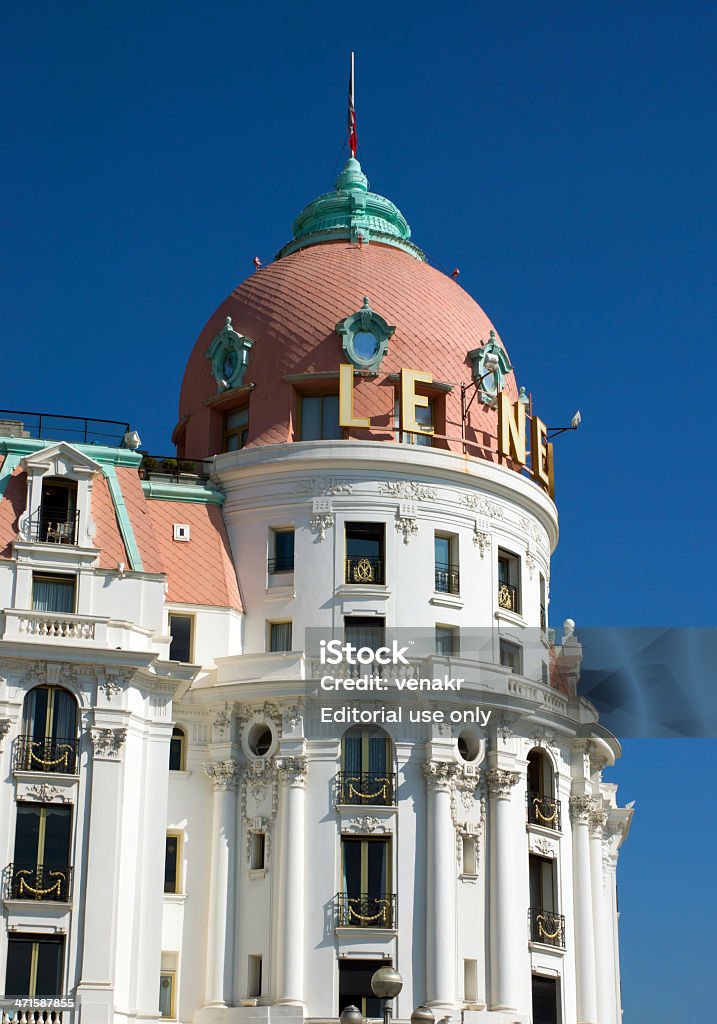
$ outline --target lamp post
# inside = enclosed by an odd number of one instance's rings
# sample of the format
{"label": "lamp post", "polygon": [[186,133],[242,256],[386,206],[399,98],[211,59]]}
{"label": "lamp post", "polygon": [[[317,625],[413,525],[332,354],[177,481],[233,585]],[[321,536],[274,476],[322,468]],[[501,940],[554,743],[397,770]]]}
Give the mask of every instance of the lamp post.
{"label": "lamp post", "polygon": [[392,1001],[400,992],[403,986],[403,981],[399,972],[392,967],[385,966],[379,969],[374,973],[371,979],[371,987],[375,996],[383,1001],[383,1014],[384,1024],[390,1024],[392,1011]]}
{"label": "lamp post", "polygon": [[354,1005],[349,1005],[341,1012],[340,1019],[340,1024],[363,1024],[363,1016],[360,1010]]}
{"label": "lamp post", "polygon": [[435,1016],[430,1008],[423,1005],[421,1005],[414,1009],[410,1019],[412,1024],[434,1024],[435,1020]]}

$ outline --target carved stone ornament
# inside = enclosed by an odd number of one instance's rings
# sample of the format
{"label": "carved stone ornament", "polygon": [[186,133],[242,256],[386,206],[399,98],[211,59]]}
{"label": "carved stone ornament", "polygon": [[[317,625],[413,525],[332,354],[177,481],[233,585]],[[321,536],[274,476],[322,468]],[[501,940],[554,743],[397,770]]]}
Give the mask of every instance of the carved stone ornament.
{"label": "carved stone ornament", "polygon": [[594,837],[602,839],[604,834],[604,830],[608,819],[608,811],[601,809],[596,809],[591,812],[589,820],[591,832]]}
{"label": "carved stone ornament", "polygon": [[0,720],[0,752],[3,748],[3,742],[12,727],[12,720],[7,717],[2,717]]}
{"label": "carved stone ornament", "polygon": [[204,765],[205,772],[212,781],[214,792],[232,790],[236,790],[238,783],[240,767],[239,762],[235,760],[227,760]]}
{"label": "carved stone ornament", "polygon": [[531,836],[530,847],[530,851],[555,860],[557,854],[555,846],[548,838],[541,836],[535,837]]}
{"label": "carved stone ornament", "polygon": [[503,519],[504,515],[502,507],[496,503],[490,500],[484,495],[475,495],[469,494],[463,496],[460,500],[460,504],[480,514],[489,516],[496,519]]}
{"label": "carved stone ornament", "polygon": [[451,791],[453,781],[461,770],[457,764],[440,761],[429,761],[424,763],[423,769],[427,787],[431,789],[446,791]]}
{"label": "carved stone ornament", "polygon": [[106,728],[92,727],[89,731],[93,747],[93,752],[95,759],[103,759],[114,760],[118,758],[120,751],[126,740],[127,728]]}
{"label": "carved stone ornament", "polygon": [[220,739],[225,739],[231,724],[231,716],[227,710],[220,710],[216,715],[212,723],[213,730],[218,733]]}
{"label": "carved stone ornament", "polygon": [[502,769],[494,768],[485,772],[485,779],[488,791],[490,797],[495,797],[499,799],[510,799],[512,789],[519,781],[521,775],[517,772],[513,772]]}
{"label": "carved stone ornament", "polygon": [[295,705],[282,709],[281,726],[283,735],[293,732],[296,727],[301,723],[303,716],[301,707]]}
{"label": "carved stone ornament", "polygon": [[408,544],[411,538],[418,534],[418,523],[416,518],[407,516],[403,516],[399,514],[396,518],[395,527],[398,533],[402,533],[404,544]]}
{"label": "carved stone ornament", "polygon": [[309,524],[312,531],[318,534],[319,542],[324,542],[327,530],[331,529],[334,524],[334,513],[328,513],[326,514],[318,514],[311,517]]}
{"label": "carved stone ornament", "polygon": [[402,499],[419,501],[424,500],[435,500],[437,496],[436,489],[413,481],[381,481],[379,484],[379,493]]}
{"label": "carved stone ornament", "polygon": [[308,760],[304,757],[297,757],[289,756],[287,757],[278,757],[275,761],[277,773],[281,782],[288,785],[303,785],[306,781],[306,777],[308,770]]}
{"label": "carved stone ornament", "polygon": [[341,479],[330,477],[313,477],[299,480],[296,485],[295,489],[297,493],[311,496],[334,496],[338,495],[351,494],[352,486],[350,482]]}
{"label": "carved stone ornament", "polygon": [[570,817],[572,822],[577,823],[589,823],[591,814],[593,812],[594,806],[592,797],[587,795],[576,795],[570,797],[569,803]]}
{"label": "carved stone ornament", "polygon": [[474,544],[479,548],[481,559],[483,559],[486,553],[491,548],[491,538],[489,534],[481,530],[476,523],[474,527],[473,540]]}
{"label": "carved stone ornament", "polygon": [[533,578],[536,565],[536,561],[535,557],[528,547],[528,549],[526,552],[525,559],[525,563],[527,567],[529,575],[530,580],[534,579]]}
{"label": "carved stone ornament", "polygon": [[104,693],[105,697],[108,702],[112,700],[112,698],[120,693],[122,688],[121,685],[112,679],[108,679],[99,684],[99,689]]}
{"label": "carved stone ornament", "polygon": [[387,833],[391,831],[390,824],[388,820],[369,815],[348,819],[342,826],[342,832],[373,833],[379,832],[383,833]]}
{"label": "carved stone ornament", "polygon": [[62,788],[44,783],[28,786],[22,794],[23,799],[27,799],[34,800],[45,803],[50,803],[56,800],[59,802],[65,802],[68,798],[65,792]]}

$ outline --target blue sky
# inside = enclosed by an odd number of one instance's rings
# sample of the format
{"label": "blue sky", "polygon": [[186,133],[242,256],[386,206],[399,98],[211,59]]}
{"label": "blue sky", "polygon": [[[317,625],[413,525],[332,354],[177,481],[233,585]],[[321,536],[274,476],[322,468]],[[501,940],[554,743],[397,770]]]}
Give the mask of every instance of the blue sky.
{"label": "blue sky", "polygon": [[[429,3],[409,4],[303,4],[49,2],[4,7],[0,43],[4,104],[3,240],[0,291],[5,371],[0,406],[130,420],[152,452],[167,453],[184,363],[205,320],[226,294],[251,271],[255,254],[266,261],[290,235],[291,221],[304,204],[332,185],[343,150],[348,51],[356,49],[359,154],[374,189],[392,198],[407,216],[415,239],[440,266],[461,268],[461,283],[487,310],[508,346],[520,382],[532,391],[548,423],[565,422],[579,406],[584,426],[557,442],[557,480],[562,536],[553,564],[552,623],[569,615],[582,625],[708,625],[715,622],[713,547],[715,486],[711,460],[713,389],[717,380],[714,303],[717,155],[715,127],[717,11],[708,3]],[[620,870],[625,1021],[668,1024],[712,1000],[715,816],[706,802],[717,746],[713,741],[629,741],[613,777],[638,810]]]}

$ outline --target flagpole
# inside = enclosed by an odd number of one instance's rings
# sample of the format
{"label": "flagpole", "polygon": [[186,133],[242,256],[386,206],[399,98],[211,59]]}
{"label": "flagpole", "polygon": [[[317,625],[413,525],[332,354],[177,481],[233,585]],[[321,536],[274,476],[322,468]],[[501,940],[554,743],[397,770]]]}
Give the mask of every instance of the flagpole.
{"label": "flagpole", "polygon": [[357,144],[356,119],[355,108],[354,85],[355,53],[351,50],[350,75],[348,95],[348,143],[351,154],[355,159]]}

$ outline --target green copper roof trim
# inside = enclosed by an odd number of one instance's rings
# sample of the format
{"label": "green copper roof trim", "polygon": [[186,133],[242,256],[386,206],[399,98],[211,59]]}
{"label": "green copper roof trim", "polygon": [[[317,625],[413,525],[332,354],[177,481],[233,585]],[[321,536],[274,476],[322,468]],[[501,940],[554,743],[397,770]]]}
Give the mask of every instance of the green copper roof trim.
{"label": "green copper roof trim", "polygon": [[355,243],[360,240],[367,245],[372,241],[398,248],[425,262],[425,254],[410,240],[411,230],[400,210],[388,199],[368,190],[368,181],[358,161],[351,157],[336,181],[336,190],[318,197],[301,212],[293,224],[293,239],[282,248],[276,257],[279,258],[309,246],[322,242],[345,239]]}
{"label": "green copper roof trim", "polygon": [[109,487],[116,513],[119,527],[125,546],[129,560],[131,569],[135,571],[143,571],[143,567],[141,557],[127,509],[125,505],[119,481],[117,477],[115,467],[111,465],[104,465],[103,471]]}
{"label": "green copper roof trim", "polygon": [[12,453],[14,454],[7,454],[0,470],[0,500],[3,497],[9,480],[20,461],[21,455]]}
{"label": "green copper roof trim", "polygon": [[142,455],[129,449],[115,448],[98,445],[86,444],[76,444],[62,439],[54,440],[41,440],[30,438],[0,437],[0,453],[16,455],[20,458],[38,451],[64,443],[101,464],[135,468],[139,466],[142,460]]}
{"label": "green copper roof trim", "polygon": [[225,500],[225,494],[210,487],[199,485],[156,480],[142,480],[142,488],[145,495],[148,499],[167,500],[200,504],[210,504],[221,506]]}

